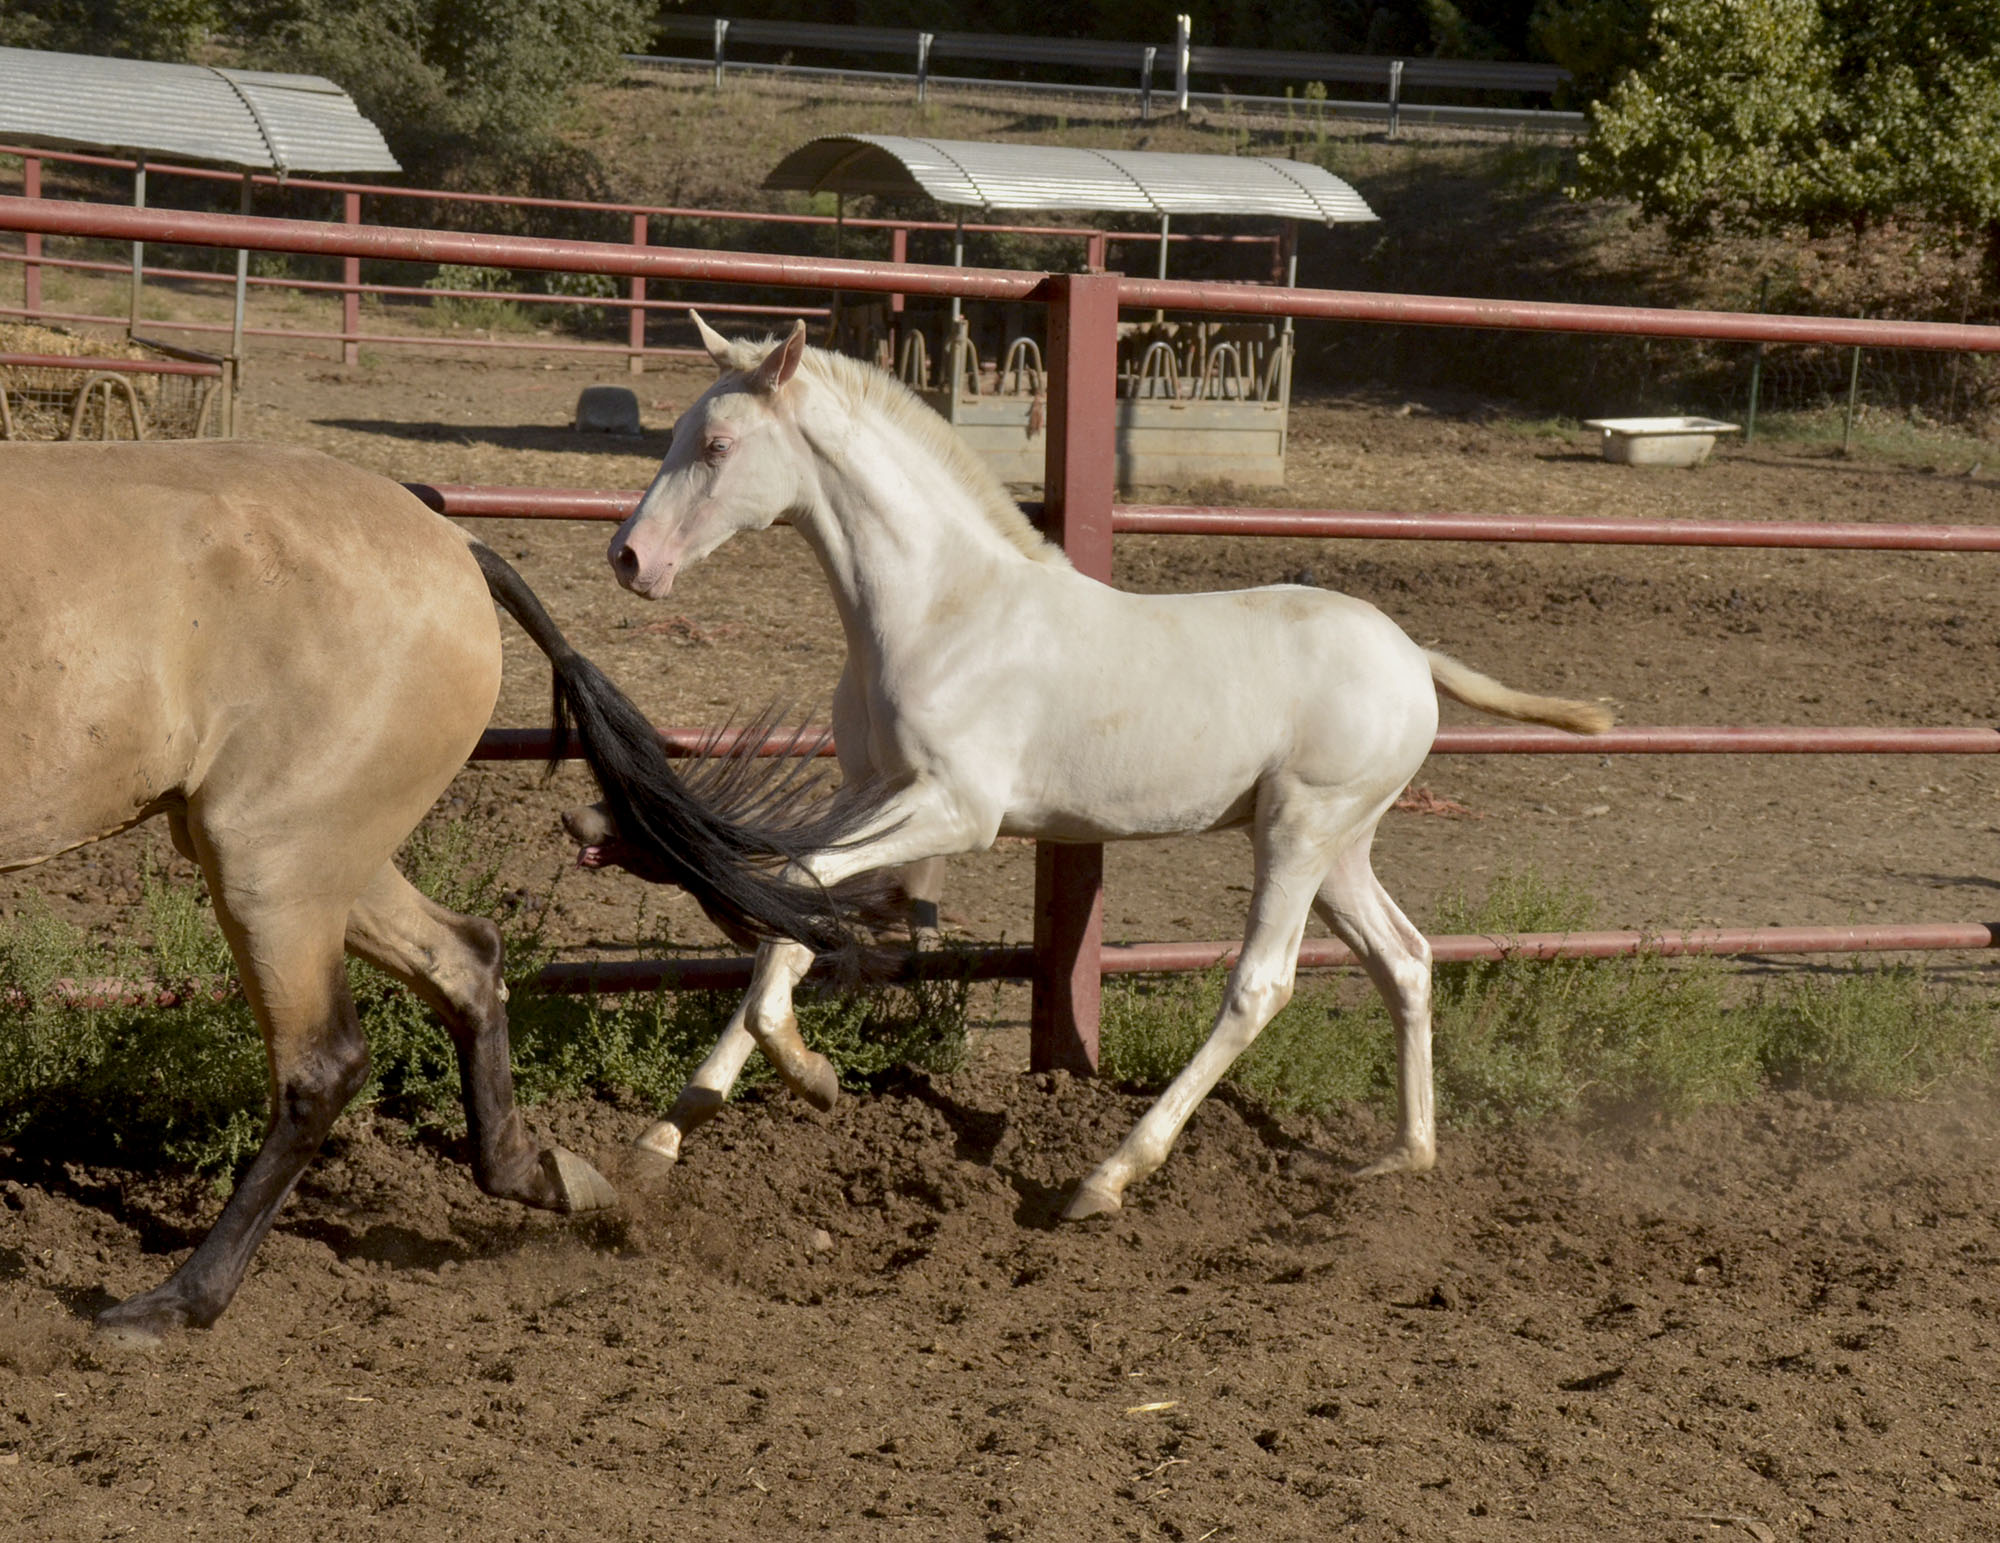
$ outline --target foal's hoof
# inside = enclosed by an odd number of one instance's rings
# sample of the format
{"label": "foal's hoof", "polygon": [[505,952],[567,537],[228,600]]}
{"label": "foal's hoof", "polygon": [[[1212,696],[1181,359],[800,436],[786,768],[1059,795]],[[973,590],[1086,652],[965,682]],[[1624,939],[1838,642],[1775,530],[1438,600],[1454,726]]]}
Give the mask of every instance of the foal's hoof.
{"label": "foal's hoof", "polygon": [[1106,1187],[1086,1181],[1079,1185],[1062,1213],[1062,1221],[1077,1222],[1095,1217],[1115,1215],[1122,1210],[1122,1200],[1118,1194]]}
{"label": "foal's hoof", "polygon": [[817,1053],[807,1052],[795,1077],[788,1077],[786,1081],[791,1091],[821,1113],[829,1112],[837,1104],[839,1093],[838,1076],[828,1060]]}
{"label": "foal's hoof", "polygon": [[633,1142],[633,1155],[649,1162],[670,1165],[678,1161],[684,1134],[683,1125],[669,1120],[656,1123]]}
{"label": "foal's hoof", "polygon": [[619,1203],[618,1191],[591,1164],[564,1148],[554,1147],[543,1151],[541,1160],[544,1172],[553,1183],[566,1211],[573,1214],[616,1208]]}
{"label": "foal's hoof", "polygon": [[1416,1152],[1408,1148],[1398,1147],[1376,1160],[1353,1170],[1352,1177],[1358,1179],[1382,1177],[1400,1174],[1416,1174],[1430,1171],[1435,1166],[1435,1152]]}

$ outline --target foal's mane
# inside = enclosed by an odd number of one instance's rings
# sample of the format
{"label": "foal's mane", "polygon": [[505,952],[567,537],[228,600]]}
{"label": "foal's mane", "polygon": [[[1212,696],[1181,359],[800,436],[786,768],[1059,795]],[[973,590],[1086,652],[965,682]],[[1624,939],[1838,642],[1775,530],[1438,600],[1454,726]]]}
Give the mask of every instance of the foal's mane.
{"label": "foal's mane", "polygon": [[[948,422],[891,373],[858,359],[809,346],[804,353],[801,367],[835,395],[852,412],[874,409],[941,462],[967,490],[991,526],[1030,559],[1050,565],[1070,566],[1061,548],[1045,538],[1021,510],[991,466],[954,431]],[[749,367],[762,358],[770,344],[757,346]]]}

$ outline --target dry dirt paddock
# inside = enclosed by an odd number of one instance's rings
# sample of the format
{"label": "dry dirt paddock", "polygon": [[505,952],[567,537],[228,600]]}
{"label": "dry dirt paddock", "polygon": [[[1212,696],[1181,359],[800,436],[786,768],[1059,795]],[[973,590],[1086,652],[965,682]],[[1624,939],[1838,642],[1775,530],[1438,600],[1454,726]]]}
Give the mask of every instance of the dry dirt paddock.
{"label": "dry dirt paddock", "polygon": [[[1787,1097],[1669,1127],[1447,1136],[1436,1175],[1354,1186],[1342,1171],[1384,1137],[1363,1115],[1283,1120],[1219,1095],[1117,1223],[1054,1231],[1054,1202],[1141,1107],[1119,1090],[1021,1073],[1018,993],[993,999],[964,1074],[908,1083],[817,1120],[784,1100],[747,1100],[703,1134],[669,1185],[592,1224],[526,1217],[480,1199],[450,1154],[346,1123],[281,1220],[222,1327],[138,1360],[111,1359],[85,1336],[89,1311],[162,1275],[213,1215],[214,1197],[109,1170],[15,1173],[0,1182],[0,1536],[1137,1538],[1944,1538],[2000,1536],[1993,1102],[1981,1092],[1865,1109]],[[1230,587],[1300,577],[1369,597],[1416,635],[1520,686],[1613,699],[1628,723],[1990,723],[2000,625],[1987,557],[1120,538],[1118,582],[1146,590]],[[1990,911],[2000,781],[1981,759],[1586,756],[1434,759],[1422,782],[1469,814],[1392,817],[1377,844],[1378,871],[1413,915],[1510,867],[1570,878],[1599,898],[1605,926],[1972,920]],[[1459,403],[1329,400],[1296,411],[1291,499],[1329,507],[1993,523],[2000,486],[1966,464],[1917,465],[1760,445],[1693,473],[1605,466],[1584,434],[1527,434]],[[706,372],[671,367],[639,379],[644,440],[584,439],[565,426],[579,388],[626,377],[580,364],[388,356],[363,371],[271,351],[249,376],[248,432],[313,445],[404,479],[639,487]],[[600,560],[608,528],[508,521],[484,528],[581,644],[663,723],[708,723],[776,696],[820,712],[841,662],[838,629],[801,542],[785,531],[735,542],[655,607],[615,589]],[[1248,851],[1225,836],[1112,851],[1107,932],[1122,939],[1226,937],[1240,926]],[[554,817],[588,793],[580,774],[469,767],[443,809],[490,828],[511,882],[539,896],[568,860]],[[96,926],[129,925],[139,855],[166,842],[145,832],[0,881],[0,906],[33,889]],[[620,876],[568,874],[550,927],[567,952],[617,956],[638,944],[639,892]],[[954,863],[946,914],[969,937],[1027,934],[1028,849]],[[573,1146],[614,1155],[648,1111],[597,1105],[535,1112]],[[516,632],[498,723],[541,722],[546,676]],[[714,938],[689,904],[651,896],[644,926],[683,946]]]}

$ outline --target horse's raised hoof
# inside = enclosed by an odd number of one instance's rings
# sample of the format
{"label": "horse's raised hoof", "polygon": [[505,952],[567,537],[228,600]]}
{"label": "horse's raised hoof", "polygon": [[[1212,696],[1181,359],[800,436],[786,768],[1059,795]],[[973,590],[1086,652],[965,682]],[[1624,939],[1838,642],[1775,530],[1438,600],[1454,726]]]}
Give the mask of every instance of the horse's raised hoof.
{"label": "horse's raised hoof", "polygon": [[1087,1181],[1079,1184],[1062,1214],[1061,1219],[1066,1222],[1077,1222],[1095,1217],[1115,1215],[1122,1210],[1122,1201],[1119,1195],[1107,1187]]}
{"label": "horse's raised hoof", "polygon": [[784,1078],[791,1091],[819,1112],[824,1113],[834,1108],[839,1098],[838,1076],[831,1064],[823,1055],[807,1051],[795,1075]]}
{"label": "horse's raised hoof", "polygon": [[545,1149],[541,1157],[543,1170],[561,1197],[564,1211],[574,1214],[613,1209],[619,1204],[618,1192],[612,1184],[590,1164],[575,1154],[561,1147]]}

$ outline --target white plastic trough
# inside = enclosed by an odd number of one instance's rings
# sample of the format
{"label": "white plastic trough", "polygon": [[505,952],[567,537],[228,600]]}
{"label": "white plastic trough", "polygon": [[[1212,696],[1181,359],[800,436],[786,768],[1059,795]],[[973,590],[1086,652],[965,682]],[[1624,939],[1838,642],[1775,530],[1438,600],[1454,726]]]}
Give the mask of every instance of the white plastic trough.
{"label": "white plastic trough", "polygon": [[1701,417],[1678,416],[1587,420],[1585,425],[1601,430],[1601,455],[1607,461],[1635,465],[1689,467],[1701,464],[1709,456],[1718,435],[1740,432],[1738,425]]}

